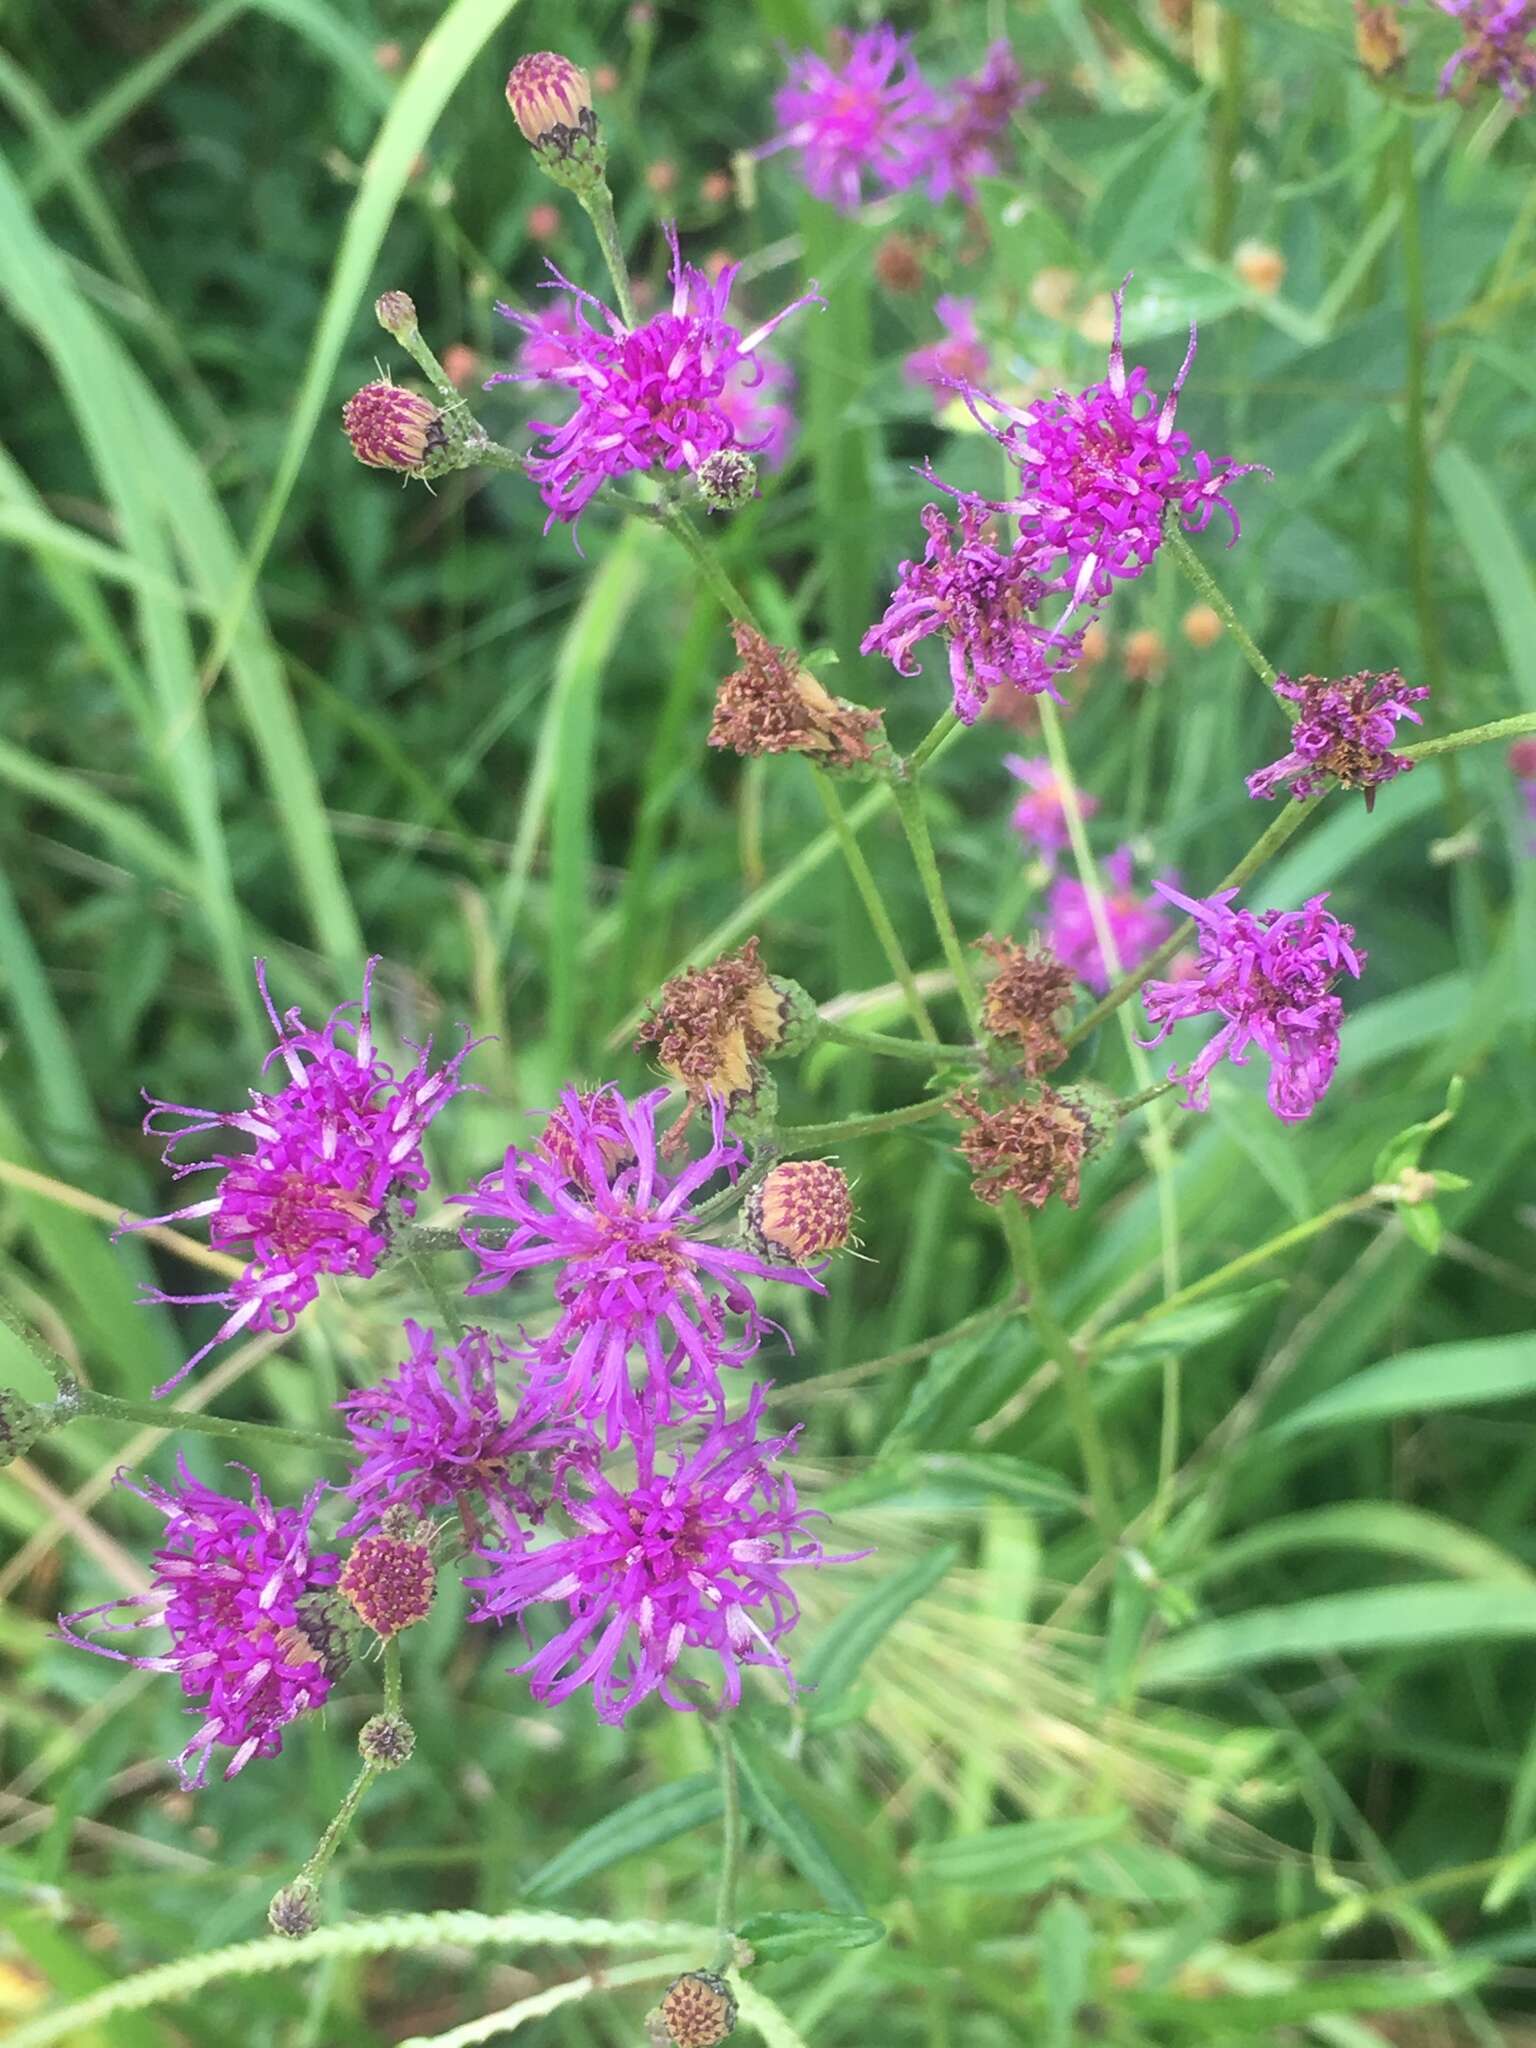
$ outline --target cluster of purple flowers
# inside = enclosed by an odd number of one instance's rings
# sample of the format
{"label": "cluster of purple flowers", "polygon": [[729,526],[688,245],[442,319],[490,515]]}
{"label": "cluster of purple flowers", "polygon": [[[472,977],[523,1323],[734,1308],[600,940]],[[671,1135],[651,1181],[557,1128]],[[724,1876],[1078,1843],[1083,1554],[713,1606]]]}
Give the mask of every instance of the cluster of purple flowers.
{"label": "cluster of purple flowers", "polygon": [[952,195],[974,204],[977,180],[999,172],[999,149],[1016,111],[1043,88],[1026,82],[1006,41],[993,44],[980,71],[943,90],[927,83],[912,53],[910,40],[884,24],[854,36],[839,35],[831,58],[806,50],[789,57],[789,78],[774,100],[780,132],[759,154],[797,150],[805,183],[815,196],[850,212],[864,200],[866,181],[876,191],[896,192],[925,182],[928,196],[936,202]]}
{"label": "cluster of purple flowers", "polygon": [[[348,1564],[310,1547],[320,1487],[298,1508],[272,1507],[253,1478],[249,1503],[212,1491],[182,1467],[177,1485],[135,1488],[168,1518],[154,1591],[139,1601],[83,1611],[60,1621],[67,1640],[152,1670],[174,1671],[202,1720],[179,1763],[186,1782],[200,1785],[212,1750],[231,1751],[226,1776],[279,1749],[284,1728],[326,1701],[357,1618],[382,1629],[374,1579],[387,1564],[429,1590],[434,1517],[452,1509],[460,1547],[479,1560],[472,1621],[500,1623],[542,1601],[564,1610],[555,1640],[521,1664],[536,1699],[556,1701],[591,1682],[601,1718],[615,1721],[652,1692],[689,1709],[709,1694],[681,1663],[691,1651],[718,1659],[726,1701],[739,1699],[744,1664],[788,1670],[779,1644],[799,1611],[785,1572],[826,1560],[779,1465],[796,1433],[760,1440],[763,1389],[753,1387],[745,1413],[728,1420],[722,1371],[746,1365],[770,1330],[751,1288],[764,1280],[824,1291],[816,1273],[721,1238],[697,1205],[729,1190],[747,1160],[711,1097],[708,1141],[696,1158],[667,1165],[657,1119],[671,1092],[662,1088],[633,1101],[609,1086],[566,1093],[530,1146],[509,1148],[499,1169],[456,1200],[471,1214],[462,1240],[480,1263],[467,1295],[495,1293],[538,1271],[550,1274],[556,1314],[544,1334],[513,1344],[475,1327],[450,1346],[409,1320],[399,1370],[339,1402],[354,1452],[340,1537],[356,1539]],[[459,1088],[463,1052],[434,1072],[427,1047],[402,1081],[379,1058],[372,1035],[370,961],[360,1005],[343,1005],[319,1031],[270,1008],[286,1086],[228,1115],[155,1104],[192,1120],[176,1137],[234,1127],[254,1139],[253,1151],[203,1162],[222,1174],[214,1196],[177,1217],[207,1216],[215,1243],[247,1249],[249,1267],[217,1300],[233,1311],[185,1369],[243,1327],[288,1329],[325,1274],[373,1275],[428,1179],[419,1144],[427,1122]],[[142,1657],[95,1640],[98,1632],[154,1621],[169,1632],[169,1650]],[[577,1532],[567,1539],[535,1539],[552,1502]],[[404,1625],[426,1611],[414,1594]]]}
{"label": "cluster of purple flowers", "polygon": [[1442,95],[1450,92],[1464,72],[1473,83],[1495,85],[1510,104],[1524,108],[1536,89],[1536,0],[1437,0],[1441,9],[1460,23],[1469,38],[1454,54],[1442,71],[1439,88]]}
{"label": "cluster of purple flowers", "polygon": [[682,259],[675,229],[670,229],[672,295],[671,306],[630,329],[613,310],[553,269],[553,289],[568,295],[554,310],[534,315],[505,305],[498,308],[525,336],[519,369],[496,373],[487,383],[532,382],[557,387],[575,398],[574,410],[562,423],[532,422],[544,439],[526,463],[550,514],[545,526],[575,521],[605,481],[652,469],[693,473],[711,456],[729,448],[781,460],[793,425],[780,398],[789,373],[758,353],[781,322],[805,304],[819,303],[814,289],[744,336],[727,315],[738,264],[725,265],[713,280]]}

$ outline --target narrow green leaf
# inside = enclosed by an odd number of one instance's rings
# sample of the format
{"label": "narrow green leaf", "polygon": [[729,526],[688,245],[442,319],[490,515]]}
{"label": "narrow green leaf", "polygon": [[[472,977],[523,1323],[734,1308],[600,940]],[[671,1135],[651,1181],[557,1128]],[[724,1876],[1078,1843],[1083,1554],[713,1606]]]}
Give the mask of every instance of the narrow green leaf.
{"label": "narrow green leaf", "polygon": [[1095,1943],[1094,1928],[1080,1905],[1069,1896],[1060,1893],[1040,1915],[1035,1928],[1046,2011],[1048,2048],[1069,2048],[1075,2037],[1075,2024],[1078,2012],[1088,1996],[1089,1966]]}
{"label": "narrow green leaf", "polygon": [[1526,709],[1536,708],[1536,588],[1526,550],[1481,468],[1463,448],[1451,442],[1441,448],[1434,462],[1434,477],[1487,598],[1521,702]]}
{"label": "narrow green leaf", "polygon": [[579,1834],[534,1874],[523,1889],[527,1901],[539,1902],[575,1888],[616,1862],[653,1849],[719,1817],[723,1806],[718,1776],[706,1772],[643,1792]]}
{"label": "narrow green leaf", "polygon": [[1361,1500],[1284,1516],[1233,1537],[1194,1568],[1197,1581],[1238,1576],[1272,1560],[1301,1551],[1335,1548],[1351,1554],[1363,1550],[1414,1558],[1453,1576],[1475,1579],[1506,1579],[1525,1585],[1536,1584],[1536,1575],[1518,1559],[1480,1535],[1438,1515],[1400,1503]]}
{"label": "narrow green leaf", "polygon": [[878,1584],[846,1610],[812,1648],[802,1663],[800,1678],[806,1689],[814,1692],[812,1720],[834,1710],[857,1679],[867,1659],[912,1605],[930,1592],[959,1560],[959,1546],[949,1543]]}
{"label": "narrow green leaf", "polygon": [[753,1950],[757,1962],[762,1963],[834,1949],[857,1949],[883,1939],[886,1930],[882,1922],[868,1917],[811,1911],[799,1912],[784,1911],[754,1914],[735,1930]]}
{"label": "narrow green leaf", "polygon": [[1063,1877],[1070,1877],[1076,1856],[1124,1831],[1129,1817],[1123,1808],[1107,1814],[1005,1825],[918,1848],[915,1862],[919,1877],[932,1883],[959,1886],[973,1892],[1006,1895],[1026,1895],[1046,1889]]}
{"label": "narrow green leaf", "polygon": [[788,1861],[837,1913],[863,1917],[864,1902],[847,1873],[840,1867],[801,1795],[803,1774],[744,1729],[736,1729],[734,1736],[741,1775],[752,1811]]}
{"label": "narrow green leaf", "polygon": [[1278,1421],[1269,1432],[1270,1440],[1319,1428],[1444,1408],[1521,1398],[1536,1392],[1536,1335],[1514,1335],[1443,1344],[1414,1351],[1364,1370]]}

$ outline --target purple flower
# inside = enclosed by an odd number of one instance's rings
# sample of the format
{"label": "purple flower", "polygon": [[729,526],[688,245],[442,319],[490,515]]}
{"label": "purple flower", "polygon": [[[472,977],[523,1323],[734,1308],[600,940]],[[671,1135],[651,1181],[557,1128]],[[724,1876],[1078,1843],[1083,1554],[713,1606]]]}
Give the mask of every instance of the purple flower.
{"label": "purple flower", "polygon": [[737,367],[728,379],[719,399],[720,410],[732,427],[735,447],[753,450],[763,465],[772,470],[783,466],[798,424],[788,400],[795,387],[795,376],[788,366],[760,351]]}
{"label": "purple flower", "polygon": [[[298,1508],[273,1506],[252,1473],[248,1504],[196,1482],[182,1461],[176,1488],[119,1480],[167,1518],[152,1592],[59,1618],[59,1633],[73,1645],[149,1670],[175,1673],[201,1724],[175,1762],[185,1788],[202,1786],[213,1749],[233,1751],[222,1775],[233,1778],[255,1756],[275,1756],[282,1748],[282,1732],[296,1717],[321,1707],[346,1664],[345,1641],[326,1591],[337,1583],[339,1564],[335,1555],[310,1550],[310,1523],[324,1487],[317,1487]],[[171,1634],[169,1651],[143,1657],[80,1635],[79,1626],[111,1613],[130,1617],[96,1624],[105,1630],[133,1630],[160,1620]]]}
{"label": "purple flower", "polygon": [[927,147],[928,195],[938,202],[953,193],[968,205],[976,201],[976,179],[996,175],[1000,167],[995,144],[1008,132],[1015,111],[1044,91],[1039,83],[1026,84],[1013,52],[1005,40],[992,43],[981,71],[956,82],[945,97]]}
{"label": "purple flower", "polygon": [[903,360],[903,373],[909,381],[930,386],[946,400],[957,384],[976,384],[988,373],[989,353],[979,334],[972,299],[940,295],[934,307],[946,337],[909,353]]}
{"label": "purple flower", "polygon": [[808,50],[789,58],[789,78],[774,99],[780,132],[759,154],[794,147],[800,154],[802,175],[811,194],[848,212],[860,205],[866,175],[878,189],[903,190],[923,175],[929,164],[929,128],[939,104],[911,56],[910,41],[883,24],[867,32],[840,39],[847,50],[835,64]]}
{"label": "purple flower", "polygon": [[[153,1099],[144,1131],[169,1139],[162,1157],[175,1178],[210,1169],[223,1174],[215,1194],[167,1215],[122,1225],[127,1230],[208,1217],[211,1245],[248,1258],[245,1271],[223,1291],[188,1297],[149,1292],[147,1301],[182,1305],[216,1301],[230,1310],[217,1331],[156,1394],[168,1393],[214,1348],[244,1330],[287,1331],[318,1292],[319,1274],[371,1277],[388,1248],[384,1211],[387,1199],[408,1219],[430,1178],[420,1144],[430,1122],[465,1085],[459,1073],[472,1041],[434,1072],[429,1040],[413,1064],[399,1079],[378,1055],[372,1036],[371,1000],[377,955],[365,967],[361,1002],[341,1004],[320,1030],[306,1029],[296,1007],[279,1016],[268,993],[264,961],[256,961],[257,984],[279,1042],[262,1069],[281,1059],[288,1076],[278,1093],[250,1092],[250,1109],[222,1113]],[[254,1141],[249,1152],[183,1162],[174,1155],[182,1139],[226,1128]],[[187,1119],[179,1130],[157,1123],[161,1116]]]}
{"label": "purple flower", "polygon": [[1061,635],[1030,616],[1048,590],[1025,551],[1004,552],[983,536],[991,512],[978,500],[960,496],[958,529],[937,505],[926,505],[920,517],[929,537],[923,562],[902,561],[899,580],[883,618],[862,639],[861,653],[884,653],[904,677],[921,673],[910,651],[920,641],[939,633],[947,644],[955,712],[966,725],[976,722],[991,691],[1009,683],[1025,693],[1057,695],[1055,676],[1072,668],[1081,653],[1081,634]]}
{"label": "purple flower", "polygon": [[1276,694],[1301,708],[1291,733],[1291,750],[1277,762],[1247,777],[1247,791],[1253,798],[1272,798],[1286,781],[1297,799],[1311,797],[1333,776],[1344,788],[1364,790],[1367,810],[1372,808],[1377,787],[1412,768],[1412,760],[1391,753],[1398,719],[1423,722],[1411,705],[1429,696],[1429,686],[1407,687],[1399,671],[1382,674],[1358,673],[1336,681],[1310,675],[1301,678],[1277,677]]}
{"label": "purple flower", "polygon": [[[711,1142],[702,1157],[672,1174],[661,1165],[654,1119],[670,1092],[660,1088],[630,1104],[612,1087],[587,1097],[567,1090],[557,1113],[559,1143],[509,1149],[501,1169],[455,1200],[473,1211],[475,1225],[463,1237],[483,1269],[466,1291],[473,1296],[498,1290],[523,1273],[553,1266],[558,1320],[528,1358],[532,1384],[556,1409],[575,1409],[595,1425],[602,1420],[610,1448],[622,1434],[721,1405],[720,1368],[740,1365],[757,1350],[766,1326],[746,1282],[756,1277],[824,1291],[814,1275],[803,1267],[771,1264],[743,1249],[711,1241],[695,1220],[691,1199],[721,1174],[734,1181],[746,1154],[725,1132],[722,1104],[711,1099]],[[630,1363],[637,1353],[644,1372],[644,1392],[630,1385]],[[727,1317],[739,1319],[739,1333],[731,1335]],[[512,1227],[487,1236],[484,1225]]]}
{"label": "purple flower", "polygon": [[[1194,326],[1183,364],[1160,407],[1146,387],[1148,372],[1139,366],[1126,373],[1121,339],[1123,288],[1114,294],[1114,331],[1107,379],[1075,394],[1060,391],[1020,409],[974,389],[966,394],[979,423],[997,440],[1020,470],[1021,495],[1002,504],[1019,522],[1021,546],[1041,575],[1065,577],[1075,604],[1110,595],[1116,580],[1142,575],[1161,546],[1164,518],[1172,507],[1190,532],[1203,532],[1219,506],[1230,518],[1234,543],[1241,528],[1225,492],[1235,478],[1262,468],[1193,450],[1189,437],[1173,425],[1178,399],[1196,350]],[[1002,417],[1002,426],[989,423],[977,406],[984,406]]]}
{"label": "purple flower", "polygon": [[[524,339],[517,352],[516,367],[529,379],[545,381],[579,360],[578,345],[582,329],[571,301],[552,299],[533,314],[511,315],[524,330]],[[492,377],[491,382],[503,381],[500,377]]]}
{"label": "purple flower", "polygon": [[[1100,864],[1106,885],[1103,892],[1104,919],[1115,948],[1119,972],[1131,972],[1163,943],[1171,931],[1171,922],[1158,904],[1138,895],[1132,885],[1132,856],[1129,847],[1121,847]],[[1114,978],[1099,943],[1086,888],[1078,879],[1063,876],[1053,881],[1047,895],[1046,937],[1053,953],[1091,989],[1106,994]],[[1161,882],[1153,885],[1168,893]]]}
{"label": "purple flower", "polygon": [[671,1470],[659,1469],[658,1444],[648,1432],[636,1436],[636,1480],[623,1490],[594,1466],[577,1464],[561,1475],[556,1495],[578,1533],[537,1550],[483,1551],[489,1575],[464,1582],[480,1599],[469,1619],[505,1621],[542,1602],[564,1603],[570,1617],[558,1634],[517,1670],[528,1674],[534,1699],[556,1704],[590,1683],[600,1722],[616,1724],[653,1692],[678,1711],[693,1711],[698,1702],[676,1689],[675,1673],[686,1650],[700,1650],[720,1659],[724,1705],[739,1703],[743,1665],[770,1666],[794,1681],[778,1645],[798,1618],[798,1604],[785,1573],[793,1567],[834,1562],[808,1535],[792,1481],[771,1467],[792,1446],[796,1432],[763,1443],[756,1438],[765,1394],[754,1386],[746,1412],[734,1421],[714,1420],[693,1449],[673,1445]]}
{"label": "purple flower", "polygon": [[[1048,760],[1011,754],[1004,757],[1004,767],[1030,791],[1016,803],[1011,820],[1014,829],[1049,859],[1070,844],[1061,787]],[[1078,806],[1084,820],[1092,816],[1099,808],[1099,800],[1086,792],[1078,792]]]}
{"label": "purple flower", "polygon": [[1337,1064],[1343,1005],[1332,989],[1342,972],[1359,977],[1367,955],[1354,948],[1354,930],[1324,910],[1326,894],[1311,898],[1300,911],[1232,911],[1233,889],[1200,902],[1158,881],[1159,893],[1197,920],[1200,959],[1193,973],[1176,982],[1152,981],[1142,991],[1148,1018],[1159,1027],[1149,1045],[1160,1044],[1178,1020],[1213,1013],[1226,1021],[1183,1074],[1173,1066],[1168,1075],[1184,1083],[1186,1105],[1194,1110],[1209,1107],[1209,1074],[1223,1057],[1242,1067],[1255,1045],[1271,1060],[1268,1100],[1275,1114],[1288,1122],[1305,1120],[1323,1097]]}
{"label": "purple flower", "polygon": [[527,1393],[505,1414],[497,1387],[498,1369],[524,1363],[523,1355],[482,1329],[470,1329],[458,1344],[440,1349],[432,1333],[407,1319],[403,1327],[410,1354],[395,1376],[347,1395],[338,1405],[359,1456],[344,1490],[357,1510],[339,1533],[346,1535],[374,1526],[390,1508],[404,1507],[423,1517],[436,1507],[457,1506],[467,1522],[478,1494],[509,1531],[516,1530],[518,1516],[537,1521],[540,1512],[525,1482],[528,1461],[553,1450],[570,1450],[579,1432],[569,1419],[553,1420]]}
{"label": "purple flower", "polygon": [[[714,280],[681,259],[675,228],[670,228],[672,306],[630,331],[610,309],[550,267],[558,289],[571,295],[574,316],[564,338],[539,316],[499,307],[545,355],[566,353],[545,368],[498,373],[487,382],[543,381],[572,393],[576,408],[563,424],[533,421],[534,430],[547,437],[526,465],[550,512],[545,531],[557,521],[574,521],[605,480],[653,468],[694,471],[707,456],[733,445],[751,453],[773,442],[774,427],[763,427],[757,440],[741,438],[726,399],[727,386],[753,380],[758,347],[792,311],[818,300],[814,289],[745,337],[726,318],[730,293],[739,265],[726,265]],[[601,330],[590,322],[588,307],[602,316]]]}
{"label": "purple flower", "polygon": [[1459,20],[1470,36],[1442,70],[1439,87],[1442,96],[1450,91],[1459,71],[1465,66],[1477,84],[1496,84],[1506,100],[1522,108],[1536,89],[1536,49],[1529,40],[1536,27],[1536,4],[1531,0],[1437,0],[1441,10]]}

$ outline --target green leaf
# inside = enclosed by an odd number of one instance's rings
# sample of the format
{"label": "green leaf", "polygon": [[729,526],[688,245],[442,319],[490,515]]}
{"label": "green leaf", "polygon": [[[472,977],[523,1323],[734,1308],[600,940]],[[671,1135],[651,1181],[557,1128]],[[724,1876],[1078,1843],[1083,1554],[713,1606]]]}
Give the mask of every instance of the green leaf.
{"label": "green leaf", "polygon": [[1276,1660],[1333,1657],[1377,1650],[1411,1650],[1432,1654],[1445,1645],[1475,1640],[1508,1640],[1536,1637],[1536,1587],[1431,1582],[1330,1595],[1286,1605],[1265,1607],[1197,1626],[1152,1648],[1141,1663],[1141,1682],[1153,1687],[1217,1681]]}
{"label": "green leaf", "polygon": [[1479,1534],[1441,1516],[1398,1502],[1358,1501],[1286,1515],[1235,1536],[1193,1569],[1197,1581],[1239,1576],[1275,1559],[1306,1551],[1335,1548],[1352,1554],[1364,1550],[1413,1559],[1456,1577],[1511,1580],[1523,1584],[1536,1584],[1536,1576],[1520,1560]]}
{"label": "green leaf", "polygon": [[1428,1138],[1451,1122],[1459,1110],[1465,1091],[1464,1080],[1458,1074],[1448,1084],[1445,1108],[1433,1118],[1408,1126],[1389,1141],[1378,1154],[1371,1173],[1375,1182],[1394,1182],[1406,1167],[1417,1167]]}
{"label": "green leaf", "polygon": [[1055,1897],[1041,1914],[1036,1925],[1040,1974],[1046,2009],[1048,2048],[1069,2048],[1074,2039],[1077,2014],[1088,1996],[1089,1966],[1095,1944],[1094,1929],[1082,1907],[1064,1893]]}
{"label": "green leaf", "polygon": [[880,1459],[869,1470],[822,1495],[822,1504],[831,1514],[879,1501],[893,1507],[928,1508],[941,1504],[949,1509],[978,1506],[990,1499],[1004,1500],[1035,1514],[1080,1513],[1082,1499],[1075,1488],[1047,1468],[1002,1452],[916,1452]]}
{"label": "green leaf", "polygon": [[1207,1899],[1211,1888],[1199,1871],[1178,1855],[1150,1844],[1127,1842],[1093,1847],[1074,1862],[1067,1879],[1077,1889],[1091,1896],[1136,1904],[1187,1905]]}
{"label": "green leaf", "polygon": [[1160,1356],[1171,1351],[1188,1352],[1225,1334],[1243,1321],[1253,1309],[1286,1290],[1291,1283],[1277,1278],[1240,1291],[1215,1296],[1162,1315],[1154,1312],[1142,1324],[1129,1326],[1121,1336],[1110,1333],[1102,1359],[1105,1367]]}
{"label": "green leaf", "polygon": [[1103,269],[1117,281],[1131,263],[1145,263],[1169,249],[1185,234],[1204,172],[1203,98],[1192,96],[1161,121],[1155,124],[1112,166],[1095,206],[1087,245],[1103,248]]}
{"label": "green leaf", "polygon": [[1019,1896],[1038,1892],[1073,1874],[1074,1859],[1082,1852],[1121,1833],[1129,1820],[1124,1808],[1105,1815],[1009,1824],[939,1843],[921,1845],[916,1854],[917,1876],[933,1884],[954,1885],[976,1893]]}
{"label": "green leaf", "polygon": [[948,1543],[876,1585],[851,1606],[817,1642],[802,1662],[800,1682],[815,1694],[811,1712],[812,1723],[835,1709],[855,1682],[869,1656],[910,1607],[932,1590],[959,1560],[959,1546]]}
{"label": "green leaf", "polygon": [[1364,1370],[1280,1420],[1268,1433],[1270,1440],[1322,1427],[1419,1413],[1427,1409],[1470,1406],[1478,1402],[1510,1400],[1536,1393],[1536,1335],[1516,1335],[1443,1344],[1414,1351]]}
{"label": "green leaf", "polygon": [[741,1924],[735,1931],[752,1949],[759,1964],[832,1949],[846,1950],[867,1946],[883,1939],[886,1931],[883,1922],[863,1916],[812,1911],[759,1912]]}
{"label": "green leaf", "polygon": [[1473,569],[1481,583],[1521,700],[1526,709],[1536,708],[1536,588],[1526,550],[1481,468],[1463,448],[1450,442],[1441,448],[1433,463],[1435,481],[1465,547]]}
{"label": "green leaf", "polygon": [[786,1858],[836,1913],[863,1918],[864,1902],[850,1877],[837,1861],[820,1828],[807,1809],[816,1799],[802,1772],[745,1730],[737,1727],[732,1735],[742,1779],[752,1811]]}
{"label": "green leaf", "polygon": [[718,1776],[705,1772],[642,1793],[579,1834],[536,1872],[523,1889],[528,1901],[541,1901],[572,1889],[618,1861],[649,1851],[719,1817],[723,1808]]}

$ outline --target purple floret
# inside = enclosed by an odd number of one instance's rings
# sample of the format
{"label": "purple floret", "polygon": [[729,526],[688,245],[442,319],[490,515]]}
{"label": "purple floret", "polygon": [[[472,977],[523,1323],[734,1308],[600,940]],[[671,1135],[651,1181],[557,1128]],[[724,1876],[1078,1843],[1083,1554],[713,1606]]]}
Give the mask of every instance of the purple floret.
{"label": "purple floret", "polygon": [[1412,768],[1412,759],[1391,753],[1398,720],[1423,721],[1412,705],[1428,697],[1429,686],[1407,687],[1400,671],[1379,674],[1360,673],[1336,681],[1314,676],[1276,678],[1275,694],[1300,708],[1292,729],[1290,751],[1278,761],[1246,778],[1248,793],[1255,798],[1271,798],[1288,781],[1293,797],[1306,799],[1326,786],[1330,775],[1346,788],[1364,790],[1368,810],[1378,787]]}
{"label": "purple floret", "polygon": [[1009,130],[1015,112],[1044,91],[1041,83],[1025,81],[1015,56],[1005,40],[992,43],[980,72],[957,81],[942,98],[938,118],[927,145],[927,194],[937,202],[953,193],[968,205],[976,202],[976,180],[999,173],[998,145]]}
{"label": "purple floret", "polygon": [[1442,71],[1439,87],[1442,96],[1450,91],[1464,68],[1478,84],[1494,84],[1512,105],[1523,108],[1536,90],[1536,47],[1530,39],[1536,31],[1536,4],[1531,0],[1437,0],[1442,11],[1454,17],[1468,34],[1468,40],[1452,57]]}
{"label": "purple floret", "polygon": [[863,199],[865,180],[886,192],[906,188],[926,173],[931,161],[931,128],[940,104],[912,57],[909,39],[885,25],[843,40],[846,52],[834,63],[809,50],[789,58],[789,78],[774,98],[779,133],[760,155],[791,147],[799,152],[802,175],[812,195],[851,212]]}
{"label": "purple floret", "polygon": [[1104,957],[1087,890],[1078,878],[1063,876],[1052,882],[1047,897],[1046,937],[1053,954],[1098,995],[1107,993],[1116,974],[1131,972],[1162,945],[1173,925],[1159,904],[1138,894],[1133,885],[1133,861],[1130,849],[1122,846],[1101,863],[1104,882],[1103,915],[1118,961],[1114,972]]}

